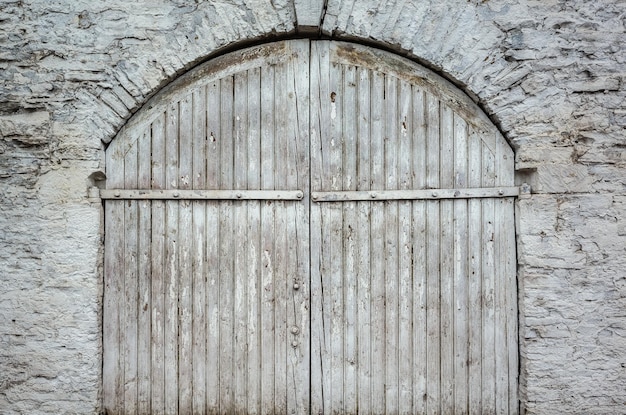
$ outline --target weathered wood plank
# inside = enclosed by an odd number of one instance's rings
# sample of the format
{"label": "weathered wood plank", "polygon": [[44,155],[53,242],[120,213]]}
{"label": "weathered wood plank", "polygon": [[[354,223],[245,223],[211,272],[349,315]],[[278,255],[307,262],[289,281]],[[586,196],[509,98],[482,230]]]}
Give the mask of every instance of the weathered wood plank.
{"label": "weathered wood plank", "polygon": [[[274,379],[276,375],[274,365],[275,355],[274,332],[274,314],[275,292],[274,269],[275,256],[274,237],[274,220],[275,202],[263,202],[261,210],[261,227],[260,231],[262,256],[261,263],[261,307],[260,311],[261,337],[261,413],[272,413],[274,406],[275,396]],[[261,70],[261,122],[264,128],[261,129],[261,162],[260,169],[262,189],[275,189],[274,183],[275,125],[274,110],[275,100],[274,93],[275,89],[274,76],[275,66],[264,66]]]}
{"label": "weathered wood plank", "polygon": [[[356,298],[357,278],[356,272],[357,252],[357,247],[355,239],[356,230],[358,225],[356,220],[357,210],[356,202],[342,203],[343,217],[342,230],[343,248],[343,263],[344,311],[344,355],[343,364],[345,368],[343,373],[344,395],[343,411],[347,413],[354,413],[358,412],[357,397],[357,372],[359,367],[356,334],[357,308]],[[356,190],[357,178],[357,161],[358,157],[357,140],[357,124],[355,106],[357,99],[356,91],[357,79],[356,68],[352,66],[344,66],[343,70],[341,110],[341,133],[343,137],[342,160],[342,190]]]}
{"label": "weathered wood plank", "polygon": [[[325,287],[324,294],[328,296],[328,303],[331,307],[325,309],[324,324],[330,328],[330,349],[327,358],[330,364],[330,377],[326,379],[326,389],[331,395],[331,403],[330,412],[341,412],[345,404],[344,384],[345,360],[345,352],[344,348],[345,336],[344,278],[343,271],[344,255],[342,237],[343,210],[340,204],[330,204],[322,211],[323,219],[323,230],[327,235],[328,242],[326,256],[328,262],[322,276],[322,283]],[[329,93],[326,97],[322,96],[322,104],[326,99],[326,110],[323,114],[322,118],[329,127],[326,134],[322,135],[322,152],[325,186],[333,190],[342,190],[343,182],[343,139],[342,123],[344,118],[343,105],[345,101],[343,71],[331,61],[329,66],[328,87]]]}
{"label": "weathered wood plank", "polygon": [[[260,338],[262,330],[260,323],[260,283],[261,267],[260,228],[261,202],[248,202],[247,229],[247,241],[246,258],[247,268],[246,272],[247,314],[246,319],[247,357],[248,373],[246,377],[246,400],[247,414],[261,414],[261,351]],[[247,148],[248,154],[247,177],[247,189],[260,189],[261,184],[260,169],[261,140],[260,135],[261,127],[261,99],[260,95],[261,87],[260,68],[253,68],[248,71],[248,92],[246,114],[247,112]]]}
{"label": "weathered wood plank", "polygon": [[[427,223],[426,212],[426,204],[420,201],[412,202],[413,260],[413,285],[411,294],[413,299],[413,328],[412,332],[413,350],[413,361],[412,370],[413,388],[412,409],[413,413],[426,413],[426,402],[424,398],[427,392],[427,315],[426,311],[427,275],[426,265],[427,261],[426,248],[427,240],[426,227]],[[413,124],[410,132],[412,139],[412,171],[414,175],[411,188],[423,188],[426,183],[426,162],[427,158],[426,149],[425,96],[423,91],[413,86],[412,91],[412,116]]]}
{"label": "weathered wood plank", "polygon": [[[206,202],[206,232],[204,236],[206,247],[206,300],[207,304],[206,337],[207,350],[206,361],[206,407],[208,412],[219,410],[221,373],[220,360],[221,351],[220,346],[220,265],[219,248],[221,244],[220,225],[220,210],[218,202]],[[220,110],[221,82],[214,82],[206,86],[206,116],[207,120],[206,129],[207,136],[206,145],[206,189],[219,189],[220,185],[221,157],[221,117]]]}
{"label": "weathered wood plank", "polygon": [[[453,331],[454,373],[454,413],[468,413],[468,371],[469,351],[468,300],[468,248],[469,242],[467,229],[468,225],[468,200],[456,200],[453,207],[454,227],[453,233],[454,245],[454,268],[453,293],[454,327]],[[468,152],[467,139],[467,125],[463,119],[455,114],[454,119],[454,158],[455,162],[453,167],[454,177],[454,186],[460,188],[467,187]]]}
{"label": "weathered wood plank", "polygon": [[[234,202],[232,214],[235,230],[232,256],[234,261],[233,286],[233,319],[234,331],[233,335],[234,385],[234,397],[236,411],[247,412],[247,378],[249,374],[247,358],[247,299],[248,271],[247,244],[249,236],[247,232],[247,216],[248,202]],[[234,190],[247,189],[248,185],[248,119],[247,115],[248,85],[247,72],[242,72],[234,75],[234,103],[232,116],[233,120],[233,131],[234,161],[233,172]]]}
{"label": "weathered wood plank", "polygon": [[[152,303],[151,298],[151,281],[152,277],[151,268],[151,240],[152,226],[151,222],[152,202],[148,201],[138,201],[139,211],[138,234],[138,345],[137,355],[138,359],[138,394],[137,398],[138,404],[138,414],[150,412],[151,388],[151,347],[152,343],[151,326]],[[147,156],[151,151],[151,133],[149,129],[144,131],[138,142],[138,173],[137,186],[151,188],[151,158]]]}
{"label": "weathered wood plank", "polygon": [[[206,234],[206,202],[194,201],[192,205],[192,260],[192,328],[192,382],[193,386],[192,413],[205,413],[207,396],[206,374],[207,370],[207,291]],[[206,171],[207,149],[207,125],[206,88],[203,87],[193,92],[192,99],[193,108],[192,113],[192,189],[204,189],[207,185]]]}
{"label": "weathered wood plank", "polygon": [[[440,335],[440,220],[440,202],[428,202],[426,206],[427,230],[427,279],[426,283],[427,289],[426,300],[427,316],[427,333],[426,342],[427,364],[426,371],[427,375],[426,408],[427,414],[440,414],[441,388],[441,370],[440,361],[441,357],[440,350],[441,346]],[[436,97],[426,95],[425,109],[426,117],[426,152],[427,156],[426,173],[426,184],[430,187],[440,187],[439,174],[440,167],[438,154],[440,146],[439,115],[439,102]]]}
{"label": "weathered wood plank", "polygon": [[[295,52],[288,64],[288,77],[293,80],[293,97],[290,105],[294,139],[291,140],[292,150],[291,164],[295,174],[290,175],[288,186],[301,187],[307,190],[303,203],[291,203],[294,214],[289,238],[295,241],[291,246],[291,274],[287,276],[287,288],[291,295],[291,307],[294,325],[297,335],[298,346],[293,349],[292,359],[294,392],[294,398],[288,408],[290,412],[302,415],[309,413],[310,407],[310,303],[309,290],[310,272],[309,257],[310,253],[309,238],[309,178],[310,174],[309,159],[310,124],[309,119],[309,93],[310,87],[308,54],[310,50],[308,41],[293,42],[292,48]],[[297,283],[301,286],[296,290],[288,286]]]}
{"label": "weathered wood plank", "polygon": [[[441,228],[440,251],[440,293],[441,361],[441,413],[454,413],[454,338],[453,334],[454,328],[454,302],[455,294],[453,284],[454,272],[453,205],[454,201],[444,200],[440,202],[440,224]],[[454,186],[454,136],[453,111],[447,106],[443,104],[440,108],[441,125],[440,136],[440,185],[446,189]]]}
{"label": "weathered wood plank", "polygon": [[[323,358],[326,348],[326,340],[323,321],[324,307],[322,287],[322,242],[321,211],[322,207],[311,205],[310,245],[311,279],[310,291],[311,301],[311,413],[321,413],[328,412],[330,406],[329,394],[324,392],[324,383],[326,366],[323,367]],[[328,53],[324,42],[313,42],[311,46],[310,83],[320,87],[310,89],[310,103],[311,123],[310,148],[311,190],[322,190],[322,179],[321,136],[325,127],[321,119],[322,105],[322,97],[326,91],[323,76],[327,77],[328,65]]]}
{"label": "weathered wood plank", "polygon": [[[124,204],[124,230],[123,234],[124,268],[120,276],[123,280],[124,288],[123,304],[120,311],[123,324],[121,341],[123,345],[122,357],[124,362],[123,369],[124,411],[132,414],[137,412],[137,370],[138,322],[137,318],[138,310],[137,298],[138,290],[138,206],[136,201],[131,201]],[[124,159],[124,185],[131,188],[137,186],[138,160],[138,148],[135,144],[127,150]]]}
{"label": "weathered wood plank", "polygon": [[[178,236],[179,202],[175,201],[166,201],[165,206],[165,260],[164,291],[165,295],[164,304],[164,352],[165,410],[166,414],[178,414],[178,390],[179,381],[178,374],[179,364],[178,347],[179,325],[178,305],[179,293],[179,246],[180,240]],[[177,188],[179,184],[179,102],[174,102],[169,105],[166,115],[165,132],[165,187],[170,188]]]}
{"label": "weathered wood plank", "polygon": [[[483,313],[482,288],[482,260],[483,256],[482,249],[483,234],[482,221],[482,202],[478,199],[470,199],[468,203],[468,259],[470,280],[468,286],[469,325],[468,340],[469,344],[468,413],[473,414],[482,413],[482,340],[483,327],[482,317]],[[472,187],[480,186],[482,177],[482,145],[474,130],[470,128],[468,144],[468,185]],[[480,241],[480,243],[472,243],[472,241]]]}
{"label": "weathered wood plank", "polygon": [[[288,205],[280,200],[277,204],[277,213],[274,219],[275,223],[276,253],[274,265],[275,285],[275,341],[276,350],[274,362],[275,366],[275,380],[274,405],[275,411],[287,413],[288,394],[291,386],[287,382],[289,366],[288,355],[291,351],[292,343],[288,329],[290,323],[287,319],[287,309],[291,294],[290,287],[287,286],[287,273],[291,271],[287,266],[289,244],[294,242],[287,239],[288,226],[287,217]],[[290,164],[290,141],[295,138],[289,135],[290,131],[288,123],[291,108],[287,99],[286,88],[290,81],[286,69],[282,65],[275,73],[275,134],[275,155],[274,164],[276,171],[274,184],[283,189],[287,184],[288,178],[294,173],[289,170]]]}
{"label": "weathered wood plank", "polygon": [[[104,288],[103,311],[104,315],[103,340],[106,345],[103,352],[103,403],[105,408],[116,410],[123,408],[124,391],[123,386],[123,360],[120,355],[123,350],[121,327],[123,323],[122,307],[124,296],[123,282],[124,262],[124,253],[122,247],[124,243],[124,209],[123,202],[107,202],[105,206],[105,222],[106,230],[105,249],[106,253],[104,267]],[[108,176],[107,184],[111,186],[122,186],[124,182],[123,172],[124,154],[115,148],[106,153],[107,172]]]}
{"label": "weathered wood plank", "polygon": [[[408,201],[398,202],[398,271],[398,363],[398,412],[402,414],[413,414],[413,342],[412,333],[414,329],[413,318],[413,281],[412,256],[413,248],[412,203]],[[415,155],[412,150],[412,137],[410,133],[413,127],[412,112],[412,91],[410,85],[402,82],[398,82],[398,115],[394,122],[398,123],[397,142],[398,162],[398,189],[404,190],[412,188],[413,166],[413,159]]]}
{"label": "weathered wood plank", "polygon": [[[152,210],[151,261],[151,297],[152,303],[151,316],[152,322],[151,326],[152,330],[151,371],[152,378],[151,409],[154,414],[165,414],[165,362],[164,358],[165,322],[165,271],[165,201],[152,201]],[[165,113],[155,120],[152,126],[152,156],[151,160],[152,174],[151,180],[153,189],[160,189],[165,188]]]}
{"label": "weathered wood plank", "polygon": [[[356,236],[355,244],[357,248],[357,267],[356,271],[357,289],[357,335],[358,355],[357,404],[360,411],[370,413],[371,403],[371,321],[370,311],[371,307],[370,240],[370,202],[358,202],[357,207],[357,226],[354,232]],[[370,91],[369,70],[365,68],[357,68],[357,102],[358,106],[357,119],[356,147],[358,152],[356,186],[356,190],[365,190],[370,188],[370,171],[369,167],[370,159]]]}
{"label": "weathered wood plank", "polygon": [[[192,336],[193,330],[193,301],[192,292],[193,288],[192,271],[192,244],[188,243],[193,240],[192,206],[190,201],[186,200],[178,202],[179,218],[178,226],[179,250],[178,282],[179,286],[178,311],[179,326],[178,343],[178,356],[179,366],[178,370],[179,386],[178,396],[179,400],[178,409],[180,413],[191,413],[192,409],[193,379],[193,340]],[[178,189],[189,190],[193,187],[193,98],[191,94],[182,99],[179,104],[178,162],[179,166],[178,177]]]}
{"label": "weathered wood plank", "polygon": [[[371,260],[371,296],[372,300],[371,309],[371,357],[372,361],[371,409],[372,413],[384,413],[386,405],[385,376],[386,353],[385,346],[385,296],[384,239],[379,237],[385,233],[384,203],[374,202],[371,205],[370,246]],[[371,187],[377,189],[384,188],[385,183],[384,168],[384,112],[383,108],[384,98],[384,75],[373,71],[370,78],[371,88],[371,114],[370,167]]]}
{"label": "weathered wood plank", "polygon": [[[234,412],[236,409],[234,376],[236,371],[234,352],[235,343],[233,337],[236,322],[235,317],[235,287],[234,280],[236,276],[234,267],[235,229],[233,218],[234,210],[234,202],[227,201],[219,204],[219,226],[221,243],[219,247],[219,274],[220,284],[219,307],[219,358],[220,362],[219,381],[219,410],[225,412]],[[234,142],[234,104],[233,100],[234,88],[234,82],[233,75],[220,80],[220,130],[218,139],[220,140],[220,188],[231,189],[234,185],[234,170],[233,161],[235,157]]]}
{"label": "weathered wood plank", "polygon": [[[482,321],[483,325],[482,376],[482,412],[495,413],[496,409],[495,397],[496,393],[495,358],[496,354],[495,345],[495,264],[495,244],[494,240],[495,230],[494,224],[495,218],[495,199],[484,199],[482,206],[483,246],[482,255],[482,280],[483,312]],[[493,186],[495,183],[494,156],[490,149],[482,142],[482,181],[484,186]]]}
{"label": "weathered wood plank", "polygon": [[[399,256],[398,223],[399,219],[398,202],[384,202],[385,227],[384,234],[385,241],[384,250],[385,311],[384,325],[385,357],[385,393],[386,413],[398,413],[399,407],[399,364],[398,360],[399,346],[398,342],[399,332],[398,310],[399,302]],[[398,93],[397,79],[385,75],[385,99],[383,103],[384,165],[385,189],[398,189],[399,136]]]}

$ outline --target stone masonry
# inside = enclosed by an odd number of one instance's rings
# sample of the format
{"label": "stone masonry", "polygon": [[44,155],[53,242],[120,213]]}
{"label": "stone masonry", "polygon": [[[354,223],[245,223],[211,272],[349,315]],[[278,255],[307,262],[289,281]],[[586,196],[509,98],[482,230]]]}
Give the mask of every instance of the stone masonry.
{"label": "stone masonry", "polygon": [[[376,45],[413,59],[440,72],[478,102],[515,148],[518,181],[532,185],[532,197],[518,201],[517,217],[520,326],[520,392],[522,409],[531,414],[614,414],[626,412],[626,87],[626,3],[622,0],[327,0],[318,35]],[[103,150],[133,113],[163,86],[194,65],[230,48],[299,35],[295,9],[292,0],[107,0],[0,0],[0,414],[99,414],[101,407],[102,214],[100,201],[89,198],[88,191],[104,170]]]}

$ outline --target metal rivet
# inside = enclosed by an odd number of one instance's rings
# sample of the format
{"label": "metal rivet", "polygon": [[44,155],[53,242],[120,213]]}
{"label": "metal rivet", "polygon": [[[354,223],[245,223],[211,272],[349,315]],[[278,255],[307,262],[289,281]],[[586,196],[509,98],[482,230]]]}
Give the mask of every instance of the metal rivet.
{"label": "metal rivet", "polygon": [[318,199],[318,195],[314,194],[313,193],[312,198],[313,200],[317,200]]}
{"label": "metal rivet", "polygon": [[178,198],[180,196],[179,192],[174,192],[173,195],[173,197]]}
{"label": "metal rivet", "polygon": [[121,195],[119,191],[115,191],[114,196],[116,197],[120,197]]}
{"label": "metal rivet", "polygon": [[293,289],[296,290],[298,290],[300,287],[298,283],[294,283],[293,285]]}
{"label": "metal rivet", "polygon": [[498,189],[498,193],[499,195],[503,195],[504,193],[504,192],[501,188],[499,191]]}
{"label": "metal rivet", "polygon": [[291,333],[294,334],[294,335],[299,333],[299,328],[295,326],[294,325],[291,329]]}
{"label": "metal rivet", "polygon": [[436,192],[432,192],[432,197],[437,197],[438,195],[438,193]]}
{"label": "metal rivet", "polygon": [[298,199],[302,199],[303,198],[303,194],[302,192],[298,192],[296,195],[296,196]]}
{"label": "metal rivet", "polygon": [[294,348],[298,346],[298,342],[297,341],[293,341],[292,343],[292,347],[294,347]]}
{"label": "metal rivet", "polygon": [[371,192],[370,195],[371,198],[376,198],[377,196],[378,195],[374,192]]}
{"label": "metal rivet", "polygon": [[239,192],[237,193],[236,194],[237,199],[238,198],[242,198],[242,194],[243,193]]}

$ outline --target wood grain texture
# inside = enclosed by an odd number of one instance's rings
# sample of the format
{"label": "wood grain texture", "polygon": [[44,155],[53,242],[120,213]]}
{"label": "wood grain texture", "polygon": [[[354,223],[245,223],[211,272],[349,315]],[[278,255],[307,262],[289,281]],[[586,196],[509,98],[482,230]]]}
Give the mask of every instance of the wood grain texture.
{"label": "wood grain texture", "polygon": [[217,59],[228,67],[201,66],[196,76],[156,97],[155,104],[129,123],[107,150],[106,220],[104,316],[104,406],[110,413],[367,413],[517,413],[517,304],[515,260],[513,152],[503,138],[473,104],[439,78],[409,62],[384,52],[339,42],[299,40],[260,46]]}

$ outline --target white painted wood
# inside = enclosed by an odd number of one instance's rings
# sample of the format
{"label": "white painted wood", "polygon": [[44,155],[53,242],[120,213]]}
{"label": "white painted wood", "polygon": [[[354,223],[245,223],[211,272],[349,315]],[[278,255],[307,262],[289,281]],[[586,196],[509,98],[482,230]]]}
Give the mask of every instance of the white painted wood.
{"label": "white painted wood", "polygon": [[401,58],[364,47],[335,42],[302,40],[262,46],[222,57],[154,97],[152,107],[133,118],[107,150],[108,189],[102,191],[106,216],[104,315],[104,406],[110,413],[475,413],[517,413],[517,324],[513,198],[520,192],[513,184],[513,153],[504,139],[472,103],[439,78]]}

